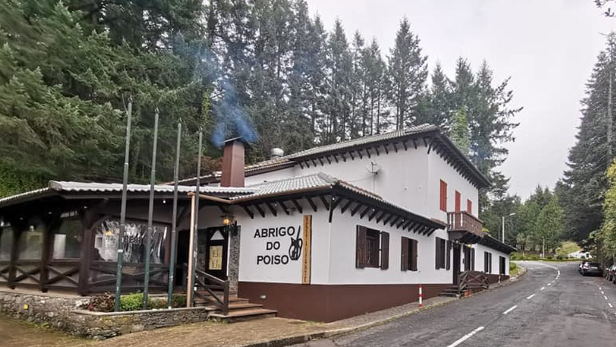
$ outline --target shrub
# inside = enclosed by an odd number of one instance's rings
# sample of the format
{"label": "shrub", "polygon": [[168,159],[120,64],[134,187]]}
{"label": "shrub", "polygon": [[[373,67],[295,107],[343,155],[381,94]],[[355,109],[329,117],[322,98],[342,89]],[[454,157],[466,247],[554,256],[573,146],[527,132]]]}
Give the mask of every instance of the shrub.
{"label": "shrub", "polygon": [[165,309],[168,307],[167,304],[167,300],[166,298],[164,299],[149,299],[148,304],[148,308],[151,309]]}
{"label": "shrub", "polygon": [[186,307],[187,299],[186,300],[186,295],[173,295],[172,298],[172,307],[175,308]]}
{"label": "shrub", "polygon": [[122,295],[120,299],[120,307],[122,311],[131,311],[140,310],[142,309],[143,295],[142,293],[134,293],[132,294],[126,295]]}
{"label": "shrub", "polygon": [[110,293],[106,293],[98,295],[92,296],[89,301],[80,307],[90,311],[105,312],[112,312],[114,309],[114,296]]}
{"label": "shrub", "polygon": [[510,262],[509,265],[509,270],[511,271],[517,268],[517,264],[513,262]]}

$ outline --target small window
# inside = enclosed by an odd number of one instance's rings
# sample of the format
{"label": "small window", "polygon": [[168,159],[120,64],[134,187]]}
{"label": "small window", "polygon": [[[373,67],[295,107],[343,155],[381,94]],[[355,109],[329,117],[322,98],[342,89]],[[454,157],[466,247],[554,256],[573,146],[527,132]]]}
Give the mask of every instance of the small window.
{"label": "small window", "polygon": [[472,201],[469,199],[467,199],[467,213],[472,215]]}
{"label": "small window", "polygon": [[45,226],[41,219],[37,217],[32,217],[29,221],[27,228],[23,231],[19,237],[18,246],[18,259],[23,260],[40,260],[42,256],[43,235],[45,230]]}
{"label": "small window", "polygon": [[435,238],[435,261],[436,269],[445,269],[446,267],[446,241],[447,240],[436,237],[438,238]]}
{"label": "small window", "polygon": [[401,271],[417,271],[418,246],[417,240],[401,237]]}
{"label": "small window", "polygon": [[486,274],[490,274],[492,271],[492,254],[489,252],[484,252],[484,271]]}
{"label": "small window", "polygon": [[440,180],[440,209],[445,212],[447,212],[447,184],[444,180]]}
{"label": "small window", "polygon": [[9,226],[5,226],[0,229],[0,261],[9,261],[11,257],[11,250],[13,242],[13,229]]}
{"label": "small window", "polygon": [[82,226],[80,219],[77,217],[63,219],[59,227],[54,231],[52,247],[52,259],[76,259],[80,257],[82,238],[81,232]]}
{"label": "small window", "polygon": [[506,258],[502,256],[499,256],[499,274],[504,275],[506,274]]}
{"label": "small window", "polygon": [[357,226],[356,249],[356,267],[359,268],[371,267],[384,269],[388,269],[389,257],[389,233],[367,228],[362,226]]}

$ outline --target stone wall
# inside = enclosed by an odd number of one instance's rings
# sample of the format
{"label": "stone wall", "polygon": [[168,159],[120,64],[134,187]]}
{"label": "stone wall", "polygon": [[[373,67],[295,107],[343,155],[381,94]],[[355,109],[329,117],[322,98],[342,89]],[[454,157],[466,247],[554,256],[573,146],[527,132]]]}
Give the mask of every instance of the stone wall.
{"label": "stone wall", "polygon": [[65,331],[78,336],[94,339],[103,339],[129,333],[208,320],[208,311],[204,308],[181,308],[111,313],[103,312],[93,312],[78,309],[83,304],[89,301],[89,297],[76,297],[32,294],[28,293],[0,291],[0,311],[9,316],[39,324],[46,324],[55,329]]}

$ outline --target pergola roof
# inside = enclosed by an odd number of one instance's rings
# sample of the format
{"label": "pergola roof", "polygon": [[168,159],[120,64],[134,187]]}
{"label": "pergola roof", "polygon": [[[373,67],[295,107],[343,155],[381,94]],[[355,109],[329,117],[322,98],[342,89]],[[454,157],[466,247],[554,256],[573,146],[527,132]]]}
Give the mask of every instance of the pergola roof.
{"label": "pergola roof", "polygon": [[[8,206],[31,200],[52,196],[75,194],[77,196],[81,196],[85,194],[94,194],[99,195],[112,194],[116,195],[122,193],[123,185],[119,183],[76,182],[66,181],[49,181],[48,187],[35,190],[3,198],[0,199],[0,207]],[[243,194],[250,194],[257,191],[253,188],[220,187],[210,186],[204,186],[200,187],[200,193],[221,196],[235,196]],[[150,185],[138,184],[128,184],[127,188],[127,192],[131,194],[149,193],[150,189]],[[174,186],[170,185],[155,185],[153,190],[157,193],[162,193],[171,194],[174,190]],[[178,193],[196,192],[196,186],[178,186]]]}

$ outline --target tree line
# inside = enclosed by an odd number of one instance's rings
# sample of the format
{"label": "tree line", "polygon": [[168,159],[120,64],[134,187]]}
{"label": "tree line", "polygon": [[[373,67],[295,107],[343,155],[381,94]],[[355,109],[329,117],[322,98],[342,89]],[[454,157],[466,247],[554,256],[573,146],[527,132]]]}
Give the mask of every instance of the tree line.
{"label": "tree line", "polygon": [[196,134],[201,127],[210,138],[204,146],[204,171],[219,168],[220,142],[227,137],[240,135],[254,142],[246,159],[252,162],[267,159],[271,148],[278,147],[290,152],[427,123],[439,125],[494,184],[481,198],[482,215],[497,201],[505,199],[508,179],[497,170],[508,154],[504,145],[513,139],[514,117],[521,109],[511,105],[513,94],[506,80],[496,82],[486,61],[474,69],[465,58],[457,59],[453,76],[447,76],[439,63],[430,69],[419,38],[406,18],[401,19],[393,47],[384,53],[376,40],[364,38],[359,31],[348,37],[340,20],[329,30],[318,16],[311,16],[305,0],[204,1],[198,0],[117,1],[97,0],[7,0],[0,4],[0,195],[7,195],[36,187],[49,179],[70,179],[116,181],[121,177],[124,121],[129,98],[133,100],[134,127],[131,152],[131,181],[145,181],[149,174],[154,110],[160,111],[159,160],[158,180],[171,180],[176,122],[184,122],[181,176],[194,176],[196,164]]}

